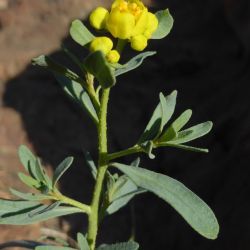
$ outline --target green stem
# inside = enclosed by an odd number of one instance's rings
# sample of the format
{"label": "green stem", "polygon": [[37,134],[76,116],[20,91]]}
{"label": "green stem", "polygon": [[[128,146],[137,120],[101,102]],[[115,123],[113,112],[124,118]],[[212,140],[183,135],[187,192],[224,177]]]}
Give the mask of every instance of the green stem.
{"label": "green stem", "polygon": [[55,198],[55,200],[58,200],[66,204],[76,207],[80,209],[85,213],[89,215],[91,212],[91,207],[87,205],[75,200],[61,194],[61,193],[58,192],[56,193],[51,197]]}
{"label": "green stem", "polygon": [[98,219],[100,200],[101,194],[107,168],[108,168],[107,149],[107,109],[110,89],[104,89],[102,94],[100,110],[99,115],[98,136],[99,142],[99,153],[98,172],[91,205],[91,212],[89,216],[89,224],[87,236],[90,248],[90,250],[94,250],[95,248],[97,234],[98,230],[99,218]]}
{"label": "green stem", "polygon": [[119,53],[121,55],[123,50],[127,43],[127,40],[118,39],[117,46],[116,44],[116,49]]}
{"label": "green stem", "polygon": [[107,157],[109,161],[125,156],[137,153],[143,152],[142,148],[138,145],[136,145],[134,146],[124,150],[113,153],[107,155]]}

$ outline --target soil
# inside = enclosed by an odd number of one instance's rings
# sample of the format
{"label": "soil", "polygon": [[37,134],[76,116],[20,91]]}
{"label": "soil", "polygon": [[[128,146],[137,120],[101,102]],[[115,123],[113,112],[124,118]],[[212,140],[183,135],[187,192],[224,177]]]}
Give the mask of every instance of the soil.
{"label": "soil", "polygon": [[[157,160],[151,161],[142,156],[142,166],[164,173],[181,181],[205,200],[215,211],[221,226],[221,232],[217,241],[209,241],[202,238],[189,227],[172,209],[150,193],[138,198],[134,202],[136,218],[136,237],[143,250],[162,249],[195,249],[210,250],[231,249],[244,250],[249,248],[250,224],[248,213],[250,208],[249,195],[249,152],[250,148],[249,137],[250,118],[249,114],[250,50],[250,12],[248,0],[193,1],[192,3],[178,0],[161,3],[155,0],[155,7],[160,8],[169,7],[175,19],[174,30],[166,40],[150,42],[149,50],[157,50],[158,54],[145,62],[142,68],[119,78],[119,84],[112,90],[110,103],[109,128],[110,139],[109,144],[110,151],[120,150],[132,145],[140,135],[158,99],[158,92],[163,91],[166,95],[174,89],[179,90],[179,94],[176,115],[187,108],[193,108],[192,124],[211,119],[215,125],[212,133],[205,138],[194,143],[194,145],[208,147],[211,151],[208,155],[198,154],[172,149],[162,149],[157,154]],[[9,199],[8,189],[10,185],[22,188],[15,176],[17,172],[22,170],[16,154],[18,146],[22,144],[29,145],[37,155],[41,157],[49,172],[66,156],[73,155],[75,159],[71,172],[67,173],[60,183],[63,192],[74,198],[89,202],[93,184],[89,171],[84,161],[83,151],[88,149],[96,159],[96,134],[91,122],[78,106],[66,97],[50,73],[30,65],[30,59],[40,54],[49,54],[62,63],[71,65],[60,50],[60,43],[64,44],[72,50],[82,59],[85,54],[81,48],[74,44],[67,34],[70,21],[75,18],[84,19],[89,11],[99,1],[70,0],[47,0],[39,1],[17,0],[0,0],[0,107],[0,196]],[[60,228],[74,236],[76,232],[85,230],[87,223],[85,216],[69,216],[62,220],[25,227],[18,227],[1,226],[0,242],[13,239],[37,239],[40,235],[40,229],[44,227]],[[126,240],[130,237],[131,210],[128,206],[104,221],[98,241],[107,243]],[[128,58],[133,55],[128,52]]]}

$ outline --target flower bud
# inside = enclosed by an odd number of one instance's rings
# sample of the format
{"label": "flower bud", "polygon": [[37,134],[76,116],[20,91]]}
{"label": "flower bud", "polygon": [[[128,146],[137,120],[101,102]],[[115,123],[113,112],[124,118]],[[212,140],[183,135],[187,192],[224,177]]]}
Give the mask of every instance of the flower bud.
{"label": "flower bud", "polygon": [[120,57],[120,55],[118,51],[116,50],[112,50],[106,55],[106,59],[111,63],[117,63],[119,61]]}
{"label": "flower bud", "polygon": [[137,51],[143,51],[147,46],[147,38],[145,36],[141,35],[137,35],[137,36],[132,37],[130,41],[131,41],[131,45],[132,49],[136,50]]}
{"label": "flower bud", "polygon": [[93,52],[98,51],[98,50],[103,52],[104,54],[105,55],[106,55],[111,51],[113,47],[113,43],[111,39],[107,37],[98,37],[94,38],[90,44],[90,51]]}
{"label": "flower bud", "polygon": [[89,19],[91,26],[98,30],[103,29],[105,28],[105,24],[106,18],[107,18],[109,14],[108,10],[102,7],[98,7],[91,13]]}

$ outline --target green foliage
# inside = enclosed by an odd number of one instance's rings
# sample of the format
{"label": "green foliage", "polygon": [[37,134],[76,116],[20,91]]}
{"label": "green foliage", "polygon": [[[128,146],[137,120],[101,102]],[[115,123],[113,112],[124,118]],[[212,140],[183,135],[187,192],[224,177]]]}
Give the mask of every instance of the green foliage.
{"label": "green foliage", "polygon": [[95,37],[84,25],[80,20],[74,20],[71,25],[70,30],[70,34],[72,38],[74,41],[82,46],[84,46],[91,42]]}
{"label": "green foliage", "polygon": [[207,153],[208,149],[190,146],[183,144],[199,138],[205,135],[212,130],[213,123],[209,121],[194,126],[184,130],[181,130],[188,122],[190,119],[192,114],[192,110],[187,110],[182,113],[176,120],[174,120],[170,126],[166,127],[174,112],[176,104],[177,91],[173,91],[171,94],[165,97],[161,92],[160,95],[160,102],[155,109],[151,118],[137,144],[141,147],[144,152],[148,154],[151,159],[155,159],[155,155],[152,152],[154,148],[161,147],[173,147],[182,149],[190,151]]}
{"label": "green foliage", "polygon": [[49,246],[38,246],[34,249],[37,250],[76,250],[76,249],[68,247],[56,246],[53,245]]}
{"label": "green foliage", "polygon": [[86,239],[83,234],[79,233],[77,235],[77,241],[80,248],[80,250],[90,250],[88,243]]}
{"label": "green foliage", "polygon": [[17,201],[1,200],[0,198],[0,224],[17,225],[27,225],[57,217],[71,214],[76,213],[81,213],[82,211],[77,208],[66,206],[61,205],[57,203],[53,205],[45,205],[32,201]]}
{"label": "green foliage", "polygon": [[60,84],[67,95],[68,95],[75,101],[80,104],[80,105],[89,115],[95,123],[98,123],[98,118],[97,113],[91,100],[88,93],[87,92],[80,83],[79,83],[64,76],[56,74],[54,74],[54,75],[56,79]]}
{"label": "green foliage", "polygon": [[115,85],[116,81],[115,74],[114,76],[114,71],[110,65],[107,61],[104,55],[101,51],[97,51],[92,53],[85,58],[84,63],[83,65],[86,71],[87,71],[95,77],[98,81],[102,88],[109,88]]}
{"label": "green foliage", "polygon": [[156,16],[159,22],[158,28],[153,34],[151,39],[162,39],[166,37],[170,32],[173,26],[174,21],[173,18],[170,13],[168,9],[164,10],[161,10],[157,12],[156,11]]}
{"label": "green foliage", "polygon": [[72,157],[68,157],[62,161],[58,166],[55,171],[54,174],[52,181],[52,187],[54,188],[61,177],[64,173],[68,170],[72,163],[74,158]]}
{"label": "green foliage", "polygon": [[203,201],[195,194],[178,181],[172,178],[152,171],[137,167],[135,167],[117,163],[113,163],[112,166],[116,167],[130,178],[136,185],[145,189],[155,194],[161,198],[169,204],[188,222],[191,227],[203,236],[209,239],[214,239],[218,237],[219,227],[218,223],[214,214],[207,204]]}
{"label": "green foliage", "polygon": [[152,56],[156,54],[156,52],[154,51],[147,51],[149,52],[144,52],[139,54],[127,62],[127,63],[123,65],[119,65],[119,67],[117,67],[115,72],[115,76],[118,76],[124,74],[137,68],[141,65],[146,58]]}
{"label": "green foliage", "polygon": [[97,248],[97,250],[135,250],[139,249],[139,244],[133,241],[128,241],[130,242],[116,243],[118,244],[108,245],[103,245]]}

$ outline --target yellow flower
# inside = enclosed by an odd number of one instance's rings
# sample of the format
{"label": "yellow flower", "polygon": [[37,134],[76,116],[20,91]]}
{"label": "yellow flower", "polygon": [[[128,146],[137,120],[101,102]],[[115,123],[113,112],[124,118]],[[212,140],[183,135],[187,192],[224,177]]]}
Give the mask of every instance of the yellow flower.
{"label": "yellow flower", "polygon": [[119,61],[120,57],[120,55],[118,51],[116,50],[112,50],[106,55],[106,59],[111,63],[117,63]]}
{"label": "yellow flower", "polygon": [[113,43],[111,39],[107,37],[98,37],[94,38],[90,44],[90,51],[93,52],[98,51],[98,50],[103,52],[104,54],[105,55],[106,55],[111,51],[113,47]]}
{"label": "yellow flower", "polygon": [[143,35],[136,35],[138,36],[133,36],[131,39],[131,46],[134,50],[139,51],[143,51],[147,46],[147,38]]}
{"label": "yellow flower", "polygon": [[98,7],[92,12],[89,18],[91,26],[98,30],[106,28],[105,27],[105,21],[109,14],[108,10],[102,7]]}
{"label": "yellow flower", "polygon": [[146,48],[147,44],[147,40],[151,38],[153,33],[158,27],[158,20],[156,16],[147,9],[144,5],[141,0],[115,0],[112,5],[110,13],[105,8],[100,7],[93,11],[90,17],[90,22],[93,27],[97,29],[101,29],[105,28],[107,30],[111,33],[113,37],[120,39],[127,40],[131,43],[131,47],[136,50],[140,51]]}

